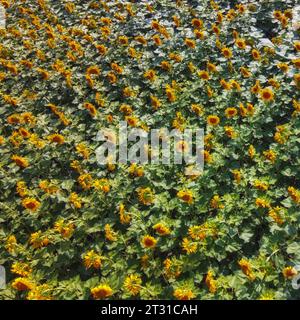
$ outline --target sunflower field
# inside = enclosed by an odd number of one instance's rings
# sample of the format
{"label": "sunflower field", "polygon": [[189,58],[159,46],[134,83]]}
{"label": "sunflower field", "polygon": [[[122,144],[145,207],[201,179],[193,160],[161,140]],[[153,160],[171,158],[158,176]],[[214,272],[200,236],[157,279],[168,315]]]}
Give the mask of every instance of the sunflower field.
{"label": "sunflower field", "polygon": [[[6,271],[6,287],[0,290],[0,299],[13,300],[165,299],[187,300],[300,299],[300,290],[293,289],[292,282],[300,270],[300,31],[299,10],[295,10],[297,0],[278,1],[170,0],[145,1],[97,0],[0,0],[6,12],[5,26],[0,29],[0,262]],[[98,165],[95,152],[100,145],[96,137],[101,128],[115,129],[120,121],[127,121],[129,126],[148,131],[155,128],[205,129],[204,169],[200,174],[188,175],[186,165],[130,164],[108,163],[104,166]]]}

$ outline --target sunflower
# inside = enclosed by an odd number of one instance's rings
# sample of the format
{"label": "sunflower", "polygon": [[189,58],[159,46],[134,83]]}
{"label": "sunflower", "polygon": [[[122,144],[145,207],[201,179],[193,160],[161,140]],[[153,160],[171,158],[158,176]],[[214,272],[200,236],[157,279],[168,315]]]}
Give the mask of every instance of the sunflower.
{"label": "sunflower", "polygon": [[298,74],[294,74],[294,80],[297,87],[300,88],[300,73],[296,73]]}
{"label": "sunflower", "polygon": [[111,71],[109,72],[108,72],[107,76],[108,80],[111,84],[115,84],[118,80],[116,75]]}
{"label": "sunflower", "polygon": [[254,60],[260,60],[261,58],[260,52],[256,49],[253,49],[251,52],[252,56]]}
{"label": "sunflower", "polygon": [[214,195],[212,199],[210,201],[210,206],[214,209],[222,209],[225,207],[223,206],[225,205],[221,204],[221,200],[222,200],[220,196],[218,195]]}
{"label": "sunflower", "polygon": [[257,94],[261,92],[261,90],[260,81],[258,80],[256,80],[255,85],[251,87],[251,91],[252,93],[257,95]]}
{"label": "sunflower", "polygon": [[19,156],[15,155],[14,154],[11,158],[16,164],[18,166],[21,168],[25,168],[29,166],[29,164],[28,160],[24,157]]}
{"label": "sunflower", "polygon": [[150,96],[151,104],[154,110],[157,110],[161,105],[161,101],[155,96],[152,95]]}
{"label": "sunflower", "polygon": [[131,176],[136,177],[140,177],[144,176],[144,172],[143,168],[139,166],[135,163],[132,163],[129,168],[128,171]]}
{"label": "sunflower", "polygon": [[40,75],[43,80],[47,80],[51,77],[50,76],[49,72],[48,72],[45,70],[41,68],[37,68],[36,70]]}
{"label": "sunflower", "polygon": [[300,50],[300,41],[296,41],[295,43],[294,41],[294,46],[295,50],[299,52]]}
{"label": "sunflower", "polygon": [[213,158],[209,151],[205,150],[203,152],[204,162],[207,163],[211,163],[213,160]]}
{"label": "sunflower", "polygon": [[232,79],[231,81],[230,79],[230,84],[233,90],[234,89],[238,91],[242,90],[241,89],[241,87],[239,83],[240,82],[235,81],[237,80]]}
{"label": "sunflower", "polygon": [[206,88],[207,92],[207,95],[210,99],[214,94],[214,92],[210,86],[207,86]]}
{"label": "sunflower", "polygon": [[129,41],[127,36],[119,36],[118,41],[121,45],[126,46],[127,46]]}
{"label": "sunflower", "polygon": [[32,271],[32,270],[28,264],[20,262],[14,262],[11,267],[11,272],[21,276],[23,277],[27,277]]}
{"label": "sunflower", "polygon": [[65,142],[65,141],[64,137],[60,134],[53,134],[48,136],[48,140],[54,143],[60,144],[64,144]]}
{"label": "sunflower", "polygon": [[237,38],[235,42],[235,43],[239,49],[244,49],[242,50],[246,49],[246,43],[245,39],[239,38]]}
{"label": "sunflower", "polygon": [[205,239],[206,235],[206,228],[202,226],[191,226],[188,230],[188,232],[191,238],[195,240],[201,240]]}
{"label": "sunflower", "polygon": [[157,243],[157,240],[153,237],[149,235],[147,235],[143,237],[141,242],[144,248],[149,248],[151,249],[155,247]]}
{"label": "sunflower", "polygon": [[[188,152],[190,148],[188,142],[184,141],[185,140],[181,140],[177,142],[176,145],[176,151],[182,153],[186,153]],[[179,129],[181,128],[176,128]]]}
{"label": "sunflower", "polygon": [[267,292],[266,292],[260,295],[261,296],[257,299],[260,300],[275,300],[276,298],[276,293],[275,293],[271,291]]}
{"label": "sunflower", "polygon": [[248,103],[247,104],[246,113],[251,116],[254,115],[255,109],[255,108],[252,104]]}
{"label": "sunflower", "polygon": [[100,55],[105,55],[107,52],[107,48],[102,44],[100,45],[95,45],[95,46],[98,51]]}
{"label": "sunflower", "polygon": [[95,269],[100,269],[102,265],[102,257],[93,250],[91,250],[85,254],[83,259],[86,269],[88,269],[92,267]]}
{"label": "sunflower", "polygon": [[252,74],[249,70],[249,69],[245,67],[241,67],[240,69],[242,76],[246,78],[250,78],[252,75]]}
{"label": "sunflower", "polygon": [[132,127],[136,127],[138,123],[138,119],[134,116],[126,116],[125,119],[129,126],[130,125]]}
{"label": "sunflower", "polygon": [[177,197],[183,201],[189,204],[192,204],[194,201],[194,196],[192,191],[190,190],[181,190],[177,193]]}
{"label": "sunflower", "polygon": [[91,175],[87,173],[83,174],[81,174],[77,179],[77,180],[81,187],[85,190],[89,190],[93,185],[93,180]]}
{"label": "sunflower", "polygon": [[164,265],[164,273],[167,277],[168,278],[175,278],[179,277],[182,272],[182,262],[175,257],[171,257],[171,259],[169,258],[165,259],[163,263]]}
{"label": "sunflower", "polygon": [[273,17],[278,20],[281,20],[282,16],[282,12],[278,10],[277,10],[273,12]]}
{"label": "sunflower", "polygon": [[274,89],[278,89],[280,88],[280,84],[275,77],[268,79],[268,84],[272,86]]}
{"label": "sunflower", "polygon": [[33,286],[35,287],[31,289],[26,298],[28,300],[51,300],[53,299],[50,294],[50,289],[48,285],[46,284],[41,284],[43,285]]}
{"label": "sunflower", "polygon": [[173,52],[172,51],[169,55],[169,57],[170,59],[176,61],[174,62],[180,63],[183,59],[181,55]]}
{"label": "sunflower", "polygon": [[93,65],[95,66],[91,66],[87,69],[86,74],[91,75],[100,75],[100,71],[101,72],[99,68],[100,67]]}
{"label": "sunflower", "polygon": [[230,138],[232,139],[236,138],[237,135],[233,127],[231,126],[224,126],[224,130],[226,135]]}
{"label": "sunflower", "polygon": [[191,289],[185,288],[178,288],[176,289],[175,290],[173,294],[174,296],[177,300],[190,300],[194,298],[195,298],[195,296]]}
{"label": "sunflower", "polygon": [[278,206],[277,207],[271,208],[268,213],[268,216],[274,220],[278,225],[282,225],[284,222],[284,220],[281,214],[282,210],[282,208]]}
{"label": "sunflower", "polygon": [[166,88],[166,94],[169,101],[170,102],[175,102],[177,98],[176,95],[175,91],[171,86],[167,85]]}
{"label": "sunflower", "polygon": [[76,7],[74,3],[68,2],[70,3],[66,3],[65,6],[64,5],[66,11],[70,14],[71,14],[75,11]]}
{"label": "sunflower", "polygon": [[83,104],[83,107],[88,110],[92,117],[95,117],[97,113],[97,110],[93,104],[87,102]]}
{"label": "sunflower", "polygon": [[156,73],[155,70],[151,69],[149,70],[144,73],[144,77],[150,81],[152,82],[155,81],[156,77]]}
{"label": "sunflower", "polygon": [[290,267],[285,267],[282,272],[284,277],[287,279],[291,279],[297,275],[298,273],[298,272],[294,267],[288,266]]}
{"label": "sunflower", "polygon": [[29,60],[22,60],[21,63],[23,66],[29,69],[32,69],[33,65],[33,63]]}
{"label": "sunflower", "polygon": [[281,69],[282,72],[287,73],[289,70],[289,65],[286,63],[280,62],[282,63],[278,63],[277,66],[280,70]]}
{"label": "sunflower", "polygon": [[167,61],[162,61],[160,66],[161,66],[162,69],[166,71],[170,71],[171,69],[171,64]]}
{"label": "sunflower", "polygon": [[193,27],[200,29],[203,27],[203,21],[199,19],[194,18],[193,20],[192,18],[192,23]]}
{"label": "sunflower", "polygon": [[207,67],[208,71],[213,73],[217,72],[217,66],[214,64],[210,62],[207,62]]}
{"label": "sunflower", "polygon": [[255,203],[257,207],[262,208],[269,208],[271,206],[269,201],[265,199],[261,198],[256,198]]}
{"label": "sunflower", "polygon": [[54,225],[54,229],[55,231],[60,233],[62,237],[67,239],[71,237],[74,231],[75,226],[74,225],[73,223],[64,223],[66,222],[62,219],[56,221]]}
{"label": "sunflower", "polygon": [[288,186],[288,191],[289,195],[295,203],[299,203],[300,201],[300,191],[295,188],[291,186],[289,188]]}
{"label": "sunflower", "polygon": [[191,109],[193,112],[199,116],[203,114],[204,113],[204,109],[202,105],[196,104],[192,104]]}
{"label": "sunflower", "polygon": [[162,41],[160,37],[158,36],[160,35],[154,35],[152,38],[155,43],[157,46],[161,46],[162,45]]}
{"label": "sunflower", "polygon": [[286,9],[284,12],[284,14],[287,18],[292,19],[293,19],[294,15],[292,10],[290,9]]}
{"label": "sunflower", "polygon": [[147,40],[142,36],[136,36],[135,39],[135,41],[139,42],[140,44],[145,45],[147,44]]}
{"label": "sunflower", "polygon": [[213,276],[213,272],[210,270],[209,270],[205,278],[205,284],[206,284],[208,288],[211,293],[215,293],[217,289],[216,284],[216,280],[214,280]]}
{"label": "sunflower", "polygon": [[220,25],[223,21],[223,16],[222,12],[218,12],[217,15],[217,20],[219,24],[220,22]]}
{"label": "sunflower", "polygon": [[158,31],[160,30],[160,25],[158,21],[156,20],[152,20],[151,25],[152,28]]}
{"label": "sunflower", "polygon": [[167,235],[171,234],[170,233],[170,229],[167,226],[162,223],[158,223],[154,225],[153,228],[158,234],[162,236]]}
{"label": "sunflower", "polygon": [[270,102],[274,100],[274,94],[271,88],[265,88],[260,90],[260,96],[262,100],[266,102]]}
{"label": "sunflower", "polygon": [[218,37],[220,35],[220,31],[221,32],[219,27],[215,24],[213,24],[211,28],[211,29]]}
{"label": "sunflower", "polygon": [[231,118],[237,115],[237,109],[233,107],[230,107],[225,110],[225,114],[227,118]]}
{"label": "sunflower", "polygon": [[266,150],[268,151],[264,151],[263,154],[266,159],[273,163],[275,162],[276,158],[276,153],[272,150]]}
{"label": "sunflower", "polygon": [[245,13],[246,9],[246,7],[242,4],[237,4],[236,7],[240,14],[241,14]]}
{"label": "sunflower", "polygon": [[96,190],[100,190],[104,192],[104,193],[108,193],[109,192],[111,187],[110,184],[109,180],[105,178],[101,178],[103,179],[97,179],[93,181],[93,186]]}
{"label": "sunflower", "polygon": [[9,253],[13,253],[16,248],[17,244],[17,240],[15,236],[14,235],[10,235],[6,240],[5,248]]}
{"label": "sunflower", "polygon": [[205,32],[203,31],[201,31],[197,29],[196,30],[195,28],[194,33],[197,39],[203,40],[205,37]]}
{"label": "sunflower", "polygon": [[121,112],[126,115],[130,115],[134,112],[133,111],[131,106],[126,104],[122,104],[119,109],[120,111]]}
{"label": "sunflower", "polygon": [[105,284],[100,284],[100,285],[96,287],[91,289],[91,293],[94,299],[104,299],[113,295],[113,291],[109,285]]}
{"label": "sunflower", "polygon": [[135,274],[131,274],[125,278],[124,283],[123,285],[125,290],[130,293],[131,293],[131,295],[135,296],[140,292],[141,288],[142,280],[140,276]]}
{"label": "sunflower", "polygon": [[105,235],[105,239],[107,239],[107,240],[112,242],[117,241],[118,237],[118,236],[117,232],[114,231],[110,225],[111,224],[105,224],[104,229]]}
{"label": "sunflower", "polygon": [[202,79],[206,81],[210,79],[209,73],[208,72],[204,70],[200,70],[199,72],[198,70],[198,76]]}
{"label": "sunflower", "polygon": [[299,58],[292,60],[292,62],[295,66],[295,67],[299,69],[300,67],[300,58]]}
{"label": "sunflower", "polygon": [[20,117],[18,114],[13,114],[11,115],[6,119],[9,124],[20,124],[22,121],[21,115]]}
{"label": "sunflower", "polygon": [[85,143],[80,143],[76,145],[75,146],[76,150],[84,159],[88,159],[90,154],[90,150],[86,145]]}
{"label": "sunflower", "polygon": [[188,254],[191,254],[196,252],[198,246],[196,242],[193,242],[187,238],[183,238],[182,243],[181,245],[183,250]]}
{"label": "sunflower", "polygon": [[289,20],[289,18],[287,16],[283,15],[280,20],[282,27],[282,28],[286,28],[288,24]]}
{"label": "sunflower", "polygon": [[33,285],[32,281],[25,277],[21,277],[14,279],[14,281],[12,283],[12,287],[17,290],[19,291],[23,291],[30,290],[34,287],[34,283]]}
{"label": "sunflower", "polygon": [[116,63],[111,63],[111,64],[112,71],[113,69],[116,73],[121,74],[123,73],[123,68]]}
{"label": "sunflower", "polygon": [[47,236],[43,235],[41,231],[37,231],[39,232],[32,233],[30,236],[30,241],[29,241],[33,248],[38,249],[48,245],[50,241],[49,240]]}
{"label": "sunflower", "polygon": [[228,59],[232,58],[233,54],[232,55],[232,50],[229,48],[226,47],[222,49],[222,53],[225,58]]}
{"label": "sunflower", "polygon": [[214,115],[209,115],[207,118],[207,122],[209,125],[216,126],[220,123],[220,118],[218,116]]}
{"label": "sunflower", "polygon": [[228,90],[227,91],[232,89],[232,87],[231,83],[226,81],[225,79],[221,79],[220,82],[220,84],[224,90]]}
{"label": "sunflower", "polygon": [[33,198],[26,198],[22,200],[22,203],[23,207],[29,210],[34,212],[35,211],[39,208],[40,204],[40,202]]}
{"label": "sunflower", "polygon": [[130,223],[131,219],[131,214],[126,212],[125,207],[123,203],[120,203],[119,210],[119,217],[120,221],[122,224],[126,224]]}
{"label": "sunflower", "polygon": [[239,107],[241,116],[244,117],[246,117],[248,113],[247,107],[246,109],[242,103],[240,103]]}
{"label": "sunflower", "polygon": [[235,169],[231,171],[234,177],[235,182],[239,184],[240,183],[242,178],[242,174],[240,170],[236,169]]}
{"label": "sunflower", "polygon": [[196,45],[196,42],[194,40],[186,38],[185,41],[186,46],[191,47],[189,48],[195,49]]}
{"label": "sunflower", "polygon": [[153,203],[154,201],[154,195],[151,189],[152,188],[146,187],[148,188],[139,188],[138,191],[138,198],[141,203],[145,205],[149,205]]}
{"label": "sunflower", "polygon": [[269,187],[269,184],[265,182],[257,180],[255,180],[253,184],[254,187],[259,190],[263,191],[267,191]]}
{"label": "sunflower", "polygon": [[78,193],[73,192],[70,194],[69,201],[75,208],[80,209],[82,206],[82,202],[80,198],[77,194]]}
{"label": "sunflower", "polygon": [[136,58],[138,56],[137,52],[133,47],[129,47],[128,50],[128,55],[132,58]]}
{"label": "sunflower", "polygon": [[250,280],[254,280],[255,279],[255,275],[253,273],[251,264],[245,259],[243,259],[245,258],[241,259],[238,263],[242,271]]}
{"label": "sunflower", "polygon": [[174,23],[177,28],[180,27],[181,24],[180,19],[179,17],[174,15],[172,18]]}
{"label": "sunflower", "polygon": [[25,182],[23,181],[18,181],[16,186],[16,190],[20,197],[24,197],[28,194],[28,190]]}

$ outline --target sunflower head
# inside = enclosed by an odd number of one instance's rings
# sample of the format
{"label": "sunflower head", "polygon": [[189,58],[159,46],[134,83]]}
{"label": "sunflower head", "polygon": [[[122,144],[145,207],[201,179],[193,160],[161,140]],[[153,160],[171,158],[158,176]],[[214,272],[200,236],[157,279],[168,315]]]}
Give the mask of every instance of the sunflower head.
{"label": "sunflower head", "polygon": [[105,284],[100,284],[100,285],[96,287],[91,289],[91,293],[94,299],[104,299],[108,297],[113,295],[113,291],[111,287],[109,285]]}
{"label": "sunflower head", "polygon": [[260,91],[260,95],[261,99],[265,102],[270,102],[274,100],[274,94],[271,88],[265,88]]}
{"label": "sunflower head", "polygon": [[157,240],[153,237],[149,235],[147,235],[142,238],[142,244],[144,248],[149,248],[151,249],[155,247],[157,243]]}
{"label": "sunflower head", "polygon": [[209,115],[207,118],[207,123],[212,126],[217,126],[220,122],[220,118],[218,116],[214,115]]}

